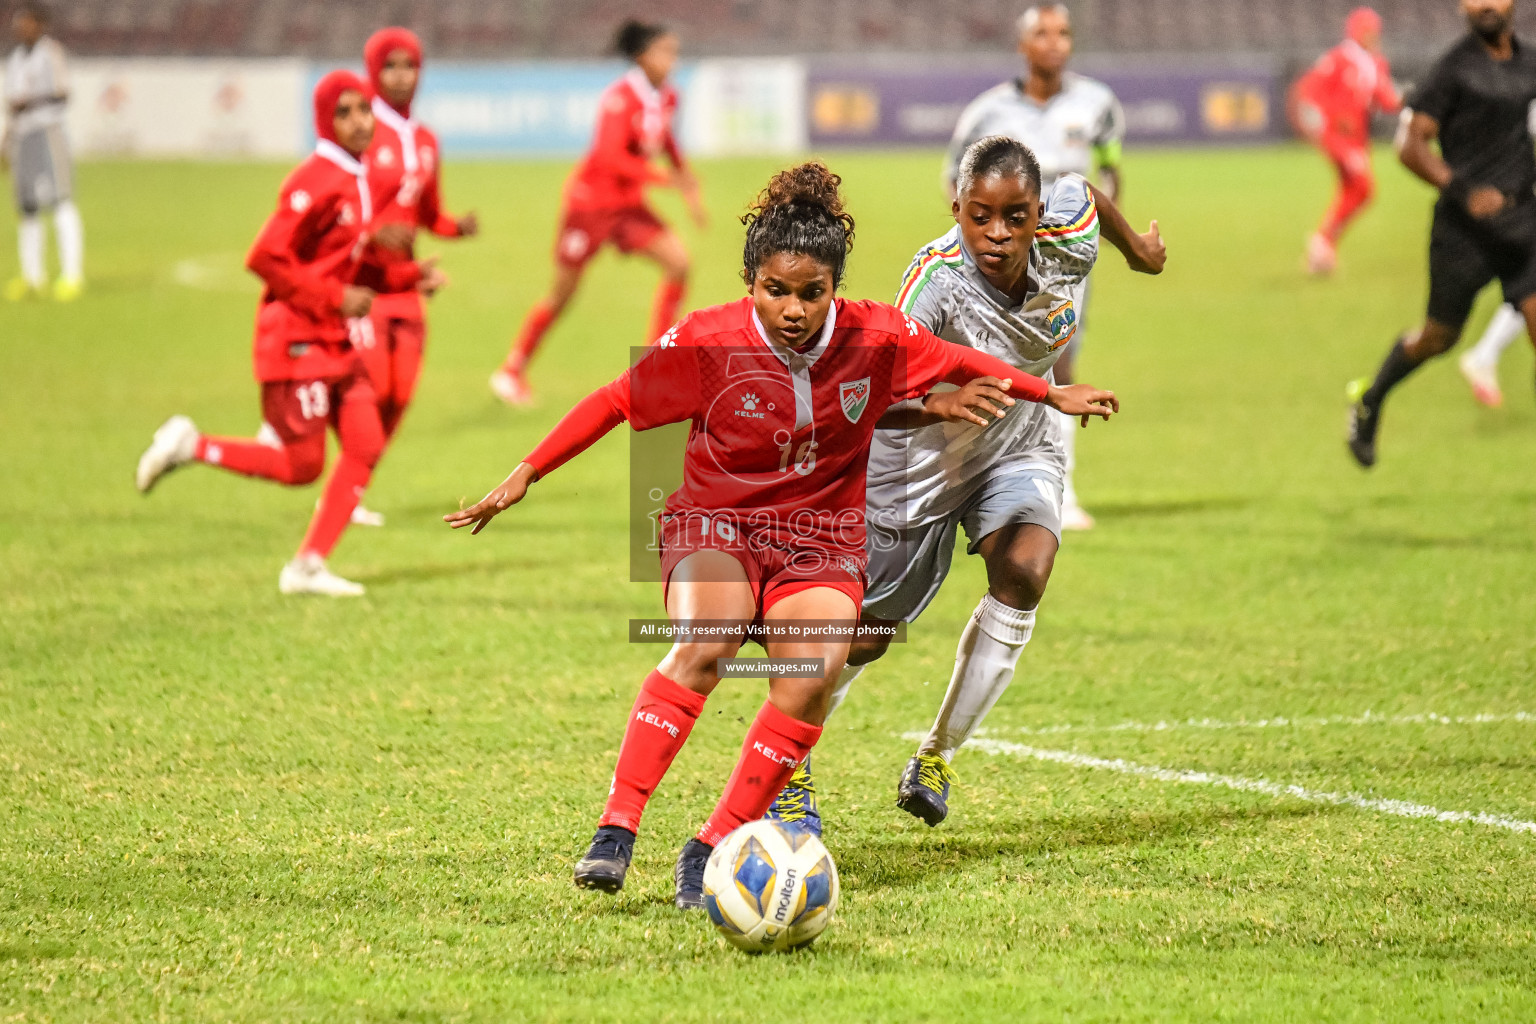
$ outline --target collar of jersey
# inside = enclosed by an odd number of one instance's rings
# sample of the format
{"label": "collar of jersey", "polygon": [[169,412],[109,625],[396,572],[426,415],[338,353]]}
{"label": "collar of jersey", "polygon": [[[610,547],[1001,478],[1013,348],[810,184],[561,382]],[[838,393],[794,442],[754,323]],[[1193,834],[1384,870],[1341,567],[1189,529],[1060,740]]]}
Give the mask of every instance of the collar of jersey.
{"label": "collar of jersey", "polygon": [[645,106],[659,109],[661,102],[661,91],[651,83],[648,77],[640,67],[634,66],[624,76],[637,96]]}
{"label": "collar of jersey", "polygon": [[338,144],[327,139],[319,139],[316,144],[315,153],[322,158],[330,161],[356,178],[361,209],[361,220],[366,225],[372,218],[371,195],[368,185],[365,165],[354,157]]}
{"label": "collar of jersey", "polygon": [[407,173],[414,173],[417,169],[418,159],[414,136],[417,125],[414,119],[402,115],[391,106],[382,97],[375,95],[371,105],[376,118],[392,128],[402,140],[401,161]]}
{"label": "collar of jersey", "polygon": [[1062,76],[1062,86],[1055,94],[1043,101],[1037,100],[1027,92],[1027,75],[1014,77],[1013,83],[1021,100],[1041,109],[1047,107],[1059,98],[1067,94],[1075,73],[1064,69]]}
{"label": "collar of jersey", "polygon": [[808,350],[800,351],[773,341],[761,321],[754,307],[750,310],[752,322],[759,337],[774,355],[788,366],[792,357],[797,356],[803,360],[805,366],[808,370],[826,349],[830,341],[836,322],[838,301],[834,299],[829,309],[827,318],[815,344]]}
{"label": "collar of jersey", "polygon": [[337,143],[327,139],[321,139],[316,142],[315,153],[319,156],[331,162],[356,177],[362,178],[367,173],[364,164]]}

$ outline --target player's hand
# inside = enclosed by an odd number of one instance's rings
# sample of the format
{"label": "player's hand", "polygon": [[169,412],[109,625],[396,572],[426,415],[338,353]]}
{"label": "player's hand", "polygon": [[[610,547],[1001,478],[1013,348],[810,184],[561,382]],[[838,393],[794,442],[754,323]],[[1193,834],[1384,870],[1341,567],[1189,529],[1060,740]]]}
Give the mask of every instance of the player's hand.
{"label": "player's hand", "polygon": [[1161,274],[1166,262],[1166,248],[1160,234],[1156,219],[1150,222],[1149,232],[1134,236],[1136,240],[1132,255],[1127,258],[1128,265],[1133,271],[1153,275]]}
{"label": "player's hand", "polygon": [[345,317],[351,318],[366,316],[369,312],[376,293],[369,288],[352,285],[344,286],[339,312]]}
{"label": "player's hand", "polygon": [[1503,210],[1506,200],[1502,192],[1492,185],[1480,185],[1471,189],[1466,200],[1467,211],[1476,219],[1485,219],[1493,217]]}
{"label": "player's hand", "polygon": [[433,256],[419,261],[418,264],[423,276],[417,283],[416,289],[423,294],[430,297],[448,284],[448,277],[437,265],[437,257]]}
{"label": "player's hand", "polygon": [[1067,415],[1081,417],[1082,426],[1086,427],[1090,417],[1097,416],[1106,420],[1119,411],[1118,400],[1113,392],[1096,388],[1084,383],[1062,386],[1051,386],[1043,403]]}
{"label": "player's hand", "polygon": [[372,234],[372,241],[383,248],[405,252],[410,251],[415,239],[416,230],[413,225],[402,222],[391,222],[380,225]]}
{"label": "player's hand", "polygon": [[959,389],[931,393],[923,399],[923,411],[945,422],[970,423],[985,427],[1004,416],[1006,407],[1014,405],[1016,401],[1006,393],[1011,381],[988,376],[974,379]]}
{"label": "player's hand", "polygon": [[459,236],[464,238],[473,237],[479,233],[478,217],[476,213],[470,212],[458,220],[456,224]]}
{"label": "player's hand", "polygon": [[697,180],[691,171],[685,168],[673,168],[671,175],[671,184],[680,191],[687,205],[691,217],[697,226],[702,229],[708,225],[708,214],[702,202]]}
{"label": "player's hand", "polygon": [[520,463],[502,484],[473,506],[444,516],[443,520],[455,530],[473,524],[472,535],[479,533],[496,515],[522,500],[530,484],[537,477],[533,467],[527,463]]}

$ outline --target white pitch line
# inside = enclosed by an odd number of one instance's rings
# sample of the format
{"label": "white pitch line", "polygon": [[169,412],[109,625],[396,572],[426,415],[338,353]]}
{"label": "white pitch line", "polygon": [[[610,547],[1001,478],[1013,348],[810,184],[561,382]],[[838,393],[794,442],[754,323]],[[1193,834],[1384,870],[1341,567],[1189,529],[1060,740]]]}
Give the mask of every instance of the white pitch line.
{"label": "white pitch line", "polygon": [[[965,745],[990,754],[1007,754],[1078,767],[1101,769],[1171,783],[1216,786],[1282,798],[1286,797],[1312,803],[1351,807],[1401,817],[1428,819],[1449,823],[1468,822],[1536,836],[1536,822],[1487,813],[1447,810],[1402,800],[1378,799],[1354,793],[1340,793],[1312,790],[1293,784],[1280,784],[1265,780],[1198,771],[1172,769],[1115,759],[1107,759],[1070,751],[1043,749],[1006,741],[987,739],[972,739]],[[924,734],[909,734],[908,738],[922,739]]]}
{"label": "white pitch line", "polygon": [[1509,723],[1536,724],[1536,714],[1522,711],[1510,713],[1451,716],[1434,713],[1392,716],[1381,715],[1368,712],[1360,716],[1292,717],[1277,716],[1263,719],[1234,721],[1205,718],[1149,722],[1129,721],[1108,725],[1063,724],[1054,726],[1022,727],[1005,731],[1028,735],[1049,735],[1065,733],[1161,732],[1183,729],[1222,730],[1375,725],[1479,725]]}

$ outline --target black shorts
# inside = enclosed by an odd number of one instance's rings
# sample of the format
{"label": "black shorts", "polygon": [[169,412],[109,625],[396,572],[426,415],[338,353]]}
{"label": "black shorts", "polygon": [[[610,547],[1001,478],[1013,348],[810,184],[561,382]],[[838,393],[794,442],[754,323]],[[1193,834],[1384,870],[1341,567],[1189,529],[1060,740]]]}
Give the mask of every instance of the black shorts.
{"label": "black shorts", "polygon": [[1496,277],[1501,283],[1505,301],[1517,306],[1536,292],[1536,201],[1527,201],[1488,221],[1477,221],[1462,210],[1442,203],[1436,205],[1431,231],[1430,248],[1430,291],[1427,313],[1430,319],[1459,330],[1468,318],[1478,292]]}

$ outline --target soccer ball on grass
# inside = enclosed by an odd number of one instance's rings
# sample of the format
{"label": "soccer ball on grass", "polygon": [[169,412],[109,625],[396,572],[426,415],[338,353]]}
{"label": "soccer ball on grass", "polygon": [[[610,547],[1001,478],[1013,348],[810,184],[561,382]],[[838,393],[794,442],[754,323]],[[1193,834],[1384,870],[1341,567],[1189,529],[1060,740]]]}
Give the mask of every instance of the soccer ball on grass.
{"label": "soccer ball on grass", "polygon": [[756,820],[731,832],[712,852],[704,873],[705,906],[710,919],[732,945],[751,953],[788,951],[809,945],[828,927],[838,903],[839,887],[835,864],[820,840],[812,834],[769,820]]}

